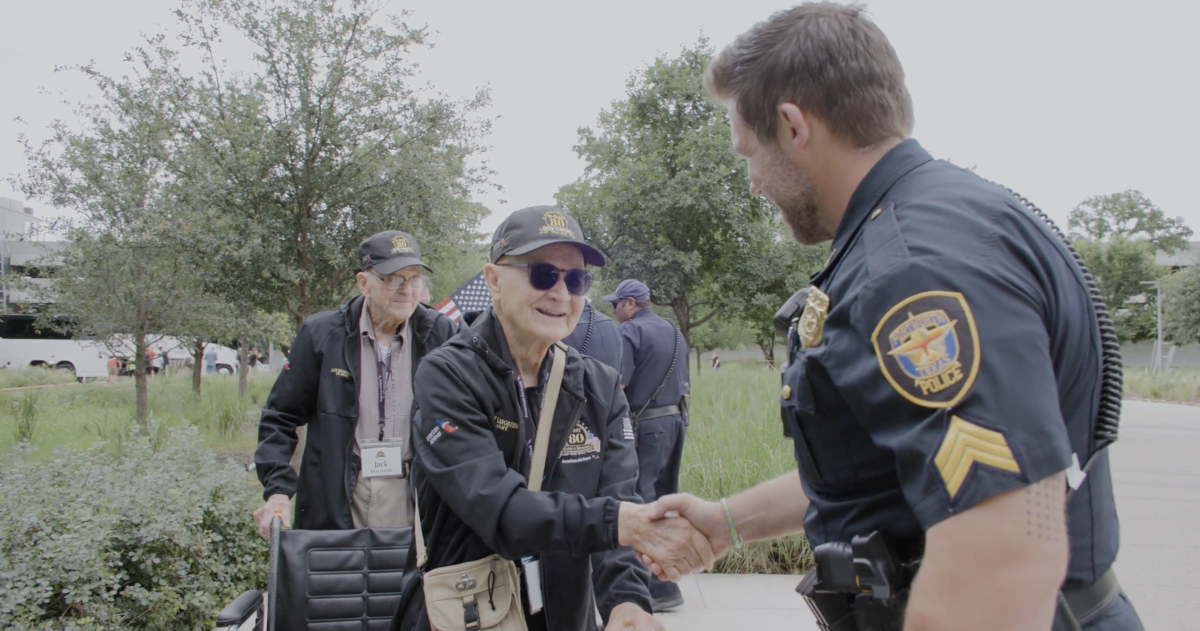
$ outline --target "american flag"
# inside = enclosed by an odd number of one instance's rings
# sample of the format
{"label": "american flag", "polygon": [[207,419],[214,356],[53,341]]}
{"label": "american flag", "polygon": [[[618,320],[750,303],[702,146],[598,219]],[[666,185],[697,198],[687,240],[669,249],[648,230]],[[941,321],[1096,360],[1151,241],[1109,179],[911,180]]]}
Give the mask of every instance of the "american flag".
{"label": "american flag", "polygon": [[455,322],[459,322],[463,313],[473,311],[479,311],[492,307],[492,298],[481,272],[464,284],[436,307],[439,312],[445,315]]}

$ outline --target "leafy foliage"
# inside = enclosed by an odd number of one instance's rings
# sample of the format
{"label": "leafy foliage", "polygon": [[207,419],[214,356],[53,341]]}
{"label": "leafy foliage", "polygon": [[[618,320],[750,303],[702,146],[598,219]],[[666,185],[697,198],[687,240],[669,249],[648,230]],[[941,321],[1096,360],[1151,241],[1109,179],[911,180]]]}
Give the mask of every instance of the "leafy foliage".
{"label": "leafy foliage", "polygon": [[137,433],[117,457],[98,447],[84,453],[63,451],[52,463],[40,462],[19,448],[0,457],[0,609],[0,626],[7,628],[50,629],[209,629],[215,611],[243,590],[265,584],[266,548],[247,517],[253,508],[255,480],[242,469],[215,461],[210,452],[198,447],[199,437],[194,428],[175,431],[157,449],[149,434]]}
{"label": "leafy foliage", "polygon": [[[750,193],[745,163],[729,147],[730,130],[724,111],[707,96],[700,81],[712,50],[704,39],[672,58],[662,56],[627,81],[627,97],[600,114],[596,130],[580,128],[576,152],[588,163],[581,179],[558,190],[557,201],[578,218],[588,237],[612,262],[602,271],[608,279],[635,277],[647,283],[655,303],[670,306],[686,339],[691,343],[691,331],[718,315],[736,317],[739,305],[747,301],[742,290],[756,287],[754,264],[771,258],[773,209]],[[770,271],[767,278],[778,278],[778,271]]]}
{"label": "leafy foliage", "polygon": [[1157,307],[1154,288],[1140,283],[1160,279],[1166,272],[1165,268],[1154,264],[1153,247],[1148,240],[1128,240],[1118,234],[1105,243],[1083,240],[1076,241],[1074,245],[1088,268],[1096,279],[1103,299],[1112,312],[1118,335],[1123,341],[1135,341],[1153,338],[1156,334]]}
{"label": "leafy foliage", "polygon": [[1103,243],[1117,237],[1129,240],[1146,239],[1158,250],[1172,252],[1187,246],[1187,240],[1193,233],[1180,217],[1170,218],[1138,190],[1128,190],[1121,192],[1088,198],[1079,204],[1068,216],[1068,228],[1073,239],[1083,238]]}
{"label": "leafy foliage", "polygon": [[[468,199],[491,175],[485,166],[471,166],[467,159],[480,153],[491,122],[475,115],[490,102],[486,89],[464,102],[414,90],[409,50],[427,44],[427,31],[407,26],[399,17],[382,15],[375,3],[308,0],[268,3],[239,0],[186,0],[178,14],[186,29],[186,42],[204,56],[208,68],[194,79],[180,80],[190,86],[194,114],[182,123],[192,140],[187,239],[215,255],[217,290],[231,302],[290,314],[298,325],[306,316],[339,303],[352,293],[358,243],[374,232],[398,228],[417,234],[428,254],[469,241],[485,210]],[[219,62],[221,30],[232,30],[254,47],[254,70],[246,74],[230,74]]]}
{"label": "leafy foliage", "polygon": [[1172,274],[1163,281],[1163,308],[1164,327],[1167,337],[1180,343],[1192,343],[1200,340],[1200,259],[1188,267]]}

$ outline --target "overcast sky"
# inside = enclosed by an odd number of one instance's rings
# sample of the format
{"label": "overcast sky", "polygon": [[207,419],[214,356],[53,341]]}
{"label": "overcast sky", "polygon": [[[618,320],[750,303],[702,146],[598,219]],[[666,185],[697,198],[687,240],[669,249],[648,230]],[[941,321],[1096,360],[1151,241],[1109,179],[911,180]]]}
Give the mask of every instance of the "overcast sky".
{"label": "overcast sky", "polygon": [[[1195,149],[1200,145],[1200,38],[1195,36],[1200,4],[1149,0],[1139,2],[1028,0],[977,2],[966,0],[875,0],[867,6],[900,55],[916,106],[916,136],[935,157],[946,158],[1021,192],[1065,226],[1066,214],[1084,198],[1133,188],[1141,190],[1170,216],[1183,216],[1190,227],[1200,232],[1200,206],[1190,185],[1200,165]],[[625,79],[660,54],[673,55],[704,33],[718,49],[755,22],[791,4],[753,0],[730,2],[660,0],[572,2],[410,0],[389,5],[411,11],[410,23],[430,25],[436,48],[419,56],[424,78],[446,94],[465,97],[484,84],[491,86],[495,122],[488,159],[504,192],[480,198],[494,213],[483,225],[488,232],[511,210],[552,201],[556,189],[580,176],[583,168],[572,149],[579,127],[593,125],[600,110],[624,96]],[[77,101],[90,94],[89,85],[73,75],[53,72],[54,67],[93,60],[104,70],[120,74],[122,55],[146,33],[175,29],[170,0],[66,1],[0,0],[0,177],[24,170],[18,132],[40,140],[49,121],[70,115],[46,89]],[[27,200],[42,216],[55,214],[42,200]],[[22,198],[6,181],[0,183],[0,196]]]}

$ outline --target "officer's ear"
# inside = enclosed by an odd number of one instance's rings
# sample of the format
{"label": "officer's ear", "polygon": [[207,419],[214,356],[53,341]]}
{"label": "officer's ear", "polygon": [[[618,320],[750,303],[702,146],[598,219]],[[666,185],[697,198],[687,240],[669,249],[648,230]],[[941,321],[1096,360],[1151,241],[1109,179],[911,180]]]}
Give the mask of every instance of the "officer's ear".
{"label": "officer's ear", "polygon": [[356,282],[362,294],[366,296],[367,290],[367,284],[370,283],[366,273],[361,271],[356,273]]}
{"label": "officer's ear", "polygon": [[776,110],[778,118],[777,123],[777,138],[785,148],[789,148],[796,153],[802,153],[807,146],[812,136],[813,130],[812,123],[807,115],[796,105],[788,101],[777,106]]}

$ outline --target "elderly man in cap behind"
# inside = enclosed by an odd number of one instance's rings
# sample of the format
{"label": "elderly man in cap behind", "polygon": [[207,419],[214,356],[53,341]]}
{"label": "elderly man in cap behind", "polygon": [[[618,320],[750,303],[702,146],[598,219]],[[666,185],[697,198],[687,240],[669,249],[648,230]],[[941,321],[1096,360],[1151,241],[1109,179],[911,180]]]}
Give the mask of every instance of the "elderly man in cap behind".
{"label": "elderly man in cap behind", "polygon": [[[677,493],[686,422],[686,396],[688,392],[686,365],[688,347],[679,331],[651,309],[650,289],[638,279],[625,279],[613,294],[603,297],[602,301],[613,304],[623,340],[621,380],[637,433],[637,452],[639,463],[638,493],[647,504],[665,495]],[[683,604],[683,597],[677,585],[654,578],[650,586],[655,612],[676,608]]]}
{"label": "elderly man in cap behind", "polygon": [[[295,527],[310,529],[343,529],[369,527],[405,527],[413,523],[407,474],[412,451],[409,439],[413,397],[412,377],[424,356],[456,333],[455,324],[417,302],[425,281],[419,247],[412,234],[390,230],[369,237],[359,245],[360,267],[355,277],[362,294],[339,308],[312,315],[301,326],[288,359],[263,408],[255,460],[266,502],[254,515],[261,535],[268,536],[272,515],[280,514],[285,525],[291,525],[291,496],[296,495]],[[297,443],[297,427],[307,424],[307,440],[298,478],[289,463]]]}

